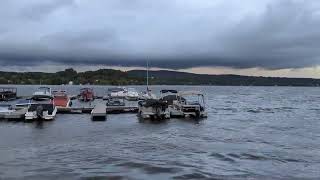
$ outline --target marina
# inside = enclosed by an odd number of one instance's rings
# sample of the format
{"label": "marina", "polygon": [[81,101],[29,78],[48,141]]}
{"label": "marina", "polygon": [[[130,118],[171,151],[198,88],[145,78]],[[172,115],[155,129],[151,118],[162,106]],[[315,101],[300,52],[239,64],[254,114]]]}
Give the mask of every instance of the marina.
{"label": "marina", "polygon": [[[37,120],[42,120],[47,121],[54,120],[57,114],[91,114],[91,119],[103,119],[109,114],[117,114],[130,113],[137,114],[138,117],[142,119],[159,120],[170,119],[171,117],[180,118],[185,118],[189,117],[196,118],[205,118],[206,116],[204,99],[203,94],[197,91],[190,92],[186,92],[174,90],[161,90],[159,98],[151,92],[150,88],[148,87],[146,99],[139,99],[139,94],[135,88],[118,87],[112,88],[107,88],[107,95],[94,96],[94,88],[80,88],[80,95],[69,95],[66,90],[53,90],[56,89],[63,89],[59,87],[54,88],[41,86],[30,96],[23,95],[24,99],[13,100],[8,109],[4,111],[0,111],[0,119],[5,120],[9,120],[13,119],[27,122],[31,122]],[[188,101],[180,96],[183,95],[196,95],[202,98],[202,102]],[[170,95],[163,95],[167,93],[173,93]]]}

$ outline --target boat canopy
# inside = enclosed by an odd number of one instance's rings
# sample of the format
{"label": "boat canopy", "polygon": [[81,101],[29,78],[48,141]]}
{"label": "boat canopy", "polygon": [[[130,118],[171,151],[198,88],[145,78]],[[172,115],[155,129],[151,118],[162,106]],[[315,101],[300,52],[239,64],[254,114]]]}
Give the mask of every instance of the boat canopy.
{"label": "boat canopy", "polygon": [[175,94],[179,92],[176,90],[165,90],[167,89],[159,91],[162,93],[174,93]]}
{"label": "boat canopy", "polygon": [[0,87],[0,92],[13,92],[13,93],[17,92],[17,88],[11,87]]}
{"label": "boat canopy", "polygon": [[204,96],[202,95],[204,94],[199,91],[180,91],[178,94],[178,96],[184,96],[193,95]]}
{"label": "boat canopy", "polygon": [[146,99],[148,100],[140,101],[137,103],[141,106],[148,107],[166,107],[168,104],[165,102],[161,100],[151,99]]}
{"label": "boat canopy", "polygon": [[179,99],[183,101],[186,101],[186,99],[182,97],[176,95],[170,94],[172,95],[168,95],[161,98],[160,100],[167,102],[169,105],[172,105],[174,101],[179,100]]}

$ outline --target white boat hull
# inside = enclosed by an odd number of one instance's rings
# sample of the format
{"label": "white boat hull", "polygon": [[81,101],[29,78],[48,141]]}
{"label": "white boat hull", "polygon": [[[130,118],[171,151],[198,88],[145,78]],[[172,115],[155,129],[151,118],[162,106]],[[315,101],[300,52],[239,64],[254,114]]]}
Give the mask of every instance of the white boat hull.
{"label": "white boat hull", "polygon": [[47,121],[54,120],[55,117],[57,112],[57,108],[55,106],[55,108],[52,113],[53,114],[48,114],[48,111],[43,111],[42,115],[40,117],[38,116],[36,111],[26,112],[25,116],[25,120],[27,121],[36,120],[38,119]]}
{"label": "white boat hull", "polygon": [[167,111],[160,111],[160,112],[156,109],[152,107],[143,107],[139,106],[139,113],[138,113],[141,118],[146,119],[169,119],[170,117],[170,112],[166,110]]}

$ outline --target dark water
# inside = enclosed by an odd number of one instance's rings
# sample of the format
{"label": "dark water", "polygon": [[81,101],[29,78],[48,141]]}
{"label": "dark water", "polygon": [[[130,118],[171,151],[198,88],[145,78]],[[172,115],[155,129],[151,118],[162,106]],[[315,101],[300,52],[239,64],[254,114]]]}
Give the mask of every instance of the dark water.
{"label": "dark water", "polygon": [[[89,115],[58,115],[55,121],[41,124],[32,123],[28,124],[22,123],[0,122],[0,178],[24,179],[72,179],[85,178],[118,179],[251,179],[283,179],[320,178],[320,88],[268,87],[198,87],[178,86],[177,89],[191,90],[192,89],[201,90],[206,93],[209,118],[198,122],[191,120],[172,119],[162,123],[139,122],[135,114],[109,115],[107,122],[92,122]],[[19,86],[20,95],[30,95],[36,86]],[[67,87],[71,94],[76,94],[80,86]],[[94,87],[101,96],[107,87]],[[157,86],[152,88],[157,91],[166,86]]]}

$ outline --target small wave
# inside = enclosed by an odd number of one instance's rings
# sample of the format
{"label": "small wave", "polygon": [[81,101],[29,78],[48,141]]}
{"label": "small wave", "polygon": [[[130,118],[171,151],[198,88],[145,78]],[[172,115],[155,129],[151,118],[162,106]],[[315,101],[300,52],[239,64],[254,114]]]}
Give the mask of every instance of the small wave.
{"label": "small wave", "polygon": [[123,176],[115,176],[109,175],[111,176],[100,176],[84,177],[83,177],[79,179],[88,180],[107,180],[105,179],[112,180],[118,180],[127,179],[127,177]]}
{"label": "small wave", "polygon": [[247,112],[252,113],[275,113],[274,110],[275,109],[269,108],[258,108],[254,109],[248,109]]}
{"label": "small wave", "polygon": [[312,108],[308,110],[315,111],[320,111],[320,108]]}
{"label": "small wave", "polygon": [[217,153],[213,153],[209,156],[216,157],[214,158],[218,159],[222,161],[230,162],[234,162],[236,161],[231,158],[223,155],[224,154]]}
{"label": "small wave", "polygon": [[204,179],[202,180],[207,179],[213,179],[211,178],[210,178],[200,173],[192,173],[190,174],[186,174],[179,176],[172,177],[174,178],[172,179],[182,180],[197,179]]}
{"label": "small wave", "polygon": [[126,163],[121,163],[116,165],[116,166],[130,168],[142,169],[144,171],[149,174],[167,173],[176,173],[180,171],[180,169],[179,168],[169,167],[165,167],[155,166],[148,164],[143,163],[129,162],[124,162]]}
{"label": "small wave", "polygon": [[303,160],[290,158],[282,158],[271,156],[271,157],[263,155],[251,154],[247,153],[243,153],[239,154],[230,153],[226,155],[229,156],[233,158],[244,160],[262,161],[278,161],[284,163],[288,163],[292,162],[297,163],[304,163],[307,161]]}
{"label": "small wave", "polygon": [[218,110],[223,111],[229,111],[236,112],[239,110],[235,108],[212,108],[215,110],[220,111]]}

